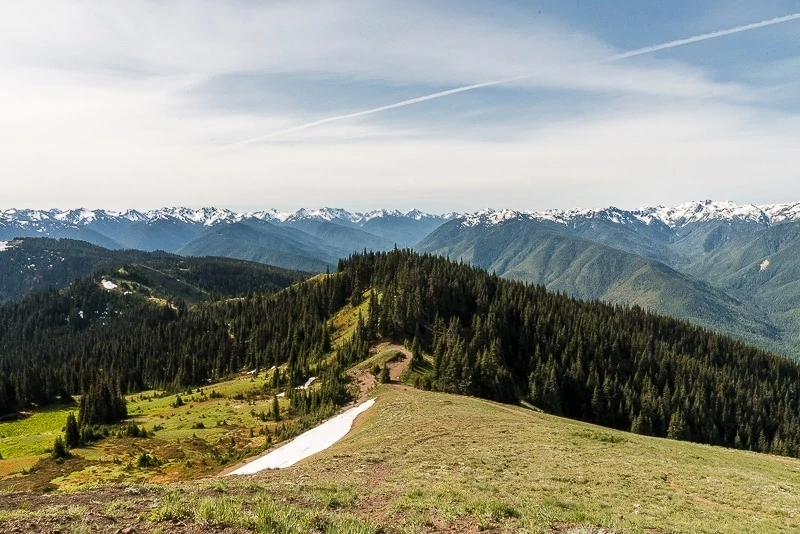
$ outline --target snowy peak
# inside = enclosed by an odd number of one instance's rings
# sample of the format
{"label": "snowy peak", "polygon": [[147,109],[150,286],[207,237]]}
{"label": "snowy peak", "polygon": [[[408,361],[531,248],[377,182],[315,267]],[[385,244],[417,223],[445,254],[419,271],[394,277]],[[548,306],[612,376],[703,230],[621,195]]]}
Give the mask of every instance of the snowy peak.
{"label": "snowy peak", "polygon": [[461,225],[467,227],[482,225],[489,226],[496,225],[512,219],[522,219],[551,222],[566,225],[573,225],[588,221],[606,221],[617,224],[633,225],[640,224],[662,224],[673,229],[681,228],[691,224],[715,221],[754,223],[766,226],[780,223],[800,220],[800,203],[765,205],[759,206],[751,204],[741,205],[731,201],[716,201],[707,200],[686,203],[675,207],[658,206],[641,208],[636,210],[624,210],[612,206],[604,209],[586,209],[576,208],[568,210],[556,209],[538,212],[530,211],[500,210],[486,209],[459,217]]}
{"label": "snowy peak", "polygon": [[206,226],[212,226],[219,223],[226,222],[236,222],[237,216],[234,212],[228,210],[215,208],[211,207],[198,209],[192,209],[180,207],[171,207],[148,211],[145,215],[145,221],[169,220],[178,221],[185,223],[196,224]]}
{"label": "snowy peak", "polygon": [[486,208],[473,214],[467,214],[460,217],[459,219],[461,227],[490,226],[494,226],[507,221],[517,219],[532,219],[533,212],[525,212],[508,209],[498,211],[490,208]]}
{"label": "snowy peak", "polygon": [[317,220],[331,222],[336,220],[354,223],[360,221],[363,215],[359,213],[351,213],[346,210],[339,208],[332,208],[327,207],[319,209],[309,209],[303,208],[292,214],[290,214],[281,222],[305,220]]}
{"label": "snowy peak", "polygon": [[180,207],[167,207],[148,211],[143,213],[135,210],[116,211],[108,210],[90,210],[83,208],[67,210],[47,210],[7,209],[0,212],[0,222],[15,223],[24,226],[50,223],[73,226],[90,226],[99,222],[113,221],[140,223],[153,223],[159,221],[168,221],[210,227],[218,224],[239,222],[247,220],[257,220],[281,223],[288,223],[305,220],[314,220],[358,225],[375,218],[406,218],[416,220],[428,219],[445,221],[454,218],[456,214],[437,215],[422,212],[415,209],[405,212],[397,210],[382,209],[371,211],[367,213],[353,212],[340,208],[301,209],[295,212],[283,212],[273,209],[243,213],[237,213],[230,210],[211,207],[195,209]]}
{"label": "snowy peak", "polygon": [[759,224],[768,225],[774,222],[762,208],[751,204],[745,205],[739,205],[731,201],[718,202],[709,200],[685,203],[671,208],[661,206],[641,209],[634,212],[639,217],[644,220],[653,218],[661,221],[672,228],[678,228],[695,223],[712,221],[745,222],[754,222]]}
{"label": "snowy peak", "polygon": [[767,205],[761,206],[759,207],[766,215],[770,219],[773,224],[789,221],[793,221],[800,220],[800,202],[795,203]]}

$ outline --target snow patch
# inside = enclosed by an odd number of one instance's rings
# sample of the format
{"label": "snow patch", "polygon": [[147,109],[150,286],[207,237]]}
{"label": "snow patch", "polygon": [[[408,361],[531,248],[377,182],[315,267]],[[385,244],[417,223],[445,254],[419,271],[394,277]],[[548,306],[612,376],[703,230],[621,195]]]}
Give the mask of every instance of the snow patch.
{"label": "snow patch", "polygon": [[22,240],[17,239],[19,240],[5,241],[0,241],[0,252],[8,251],[9,250],[13,248],[14,248],[22,243]]}
{"label": "snow patch", "polygon": [[114,283],[110,281],[103,279],[101,283],[102,286],[107,290],[113,290],[117,288],[118,286]]}
{"label": "snow patch", "polygon": [[310,377],[303,386],[299,386],[294,389],[301,390],[307,390],[313,383],[317,378],[318,377]]}
{"label": "snow patch", "polygon": [[359,405],[302,434],[290,442],[234,471],[228,475],[249,475],[268,469],[279,469],[289,467],[304,459],[328,448],[346,436],[351,429],[356,417],[374,405],[376,399],[371,399]]}
{"label": "snow patch", "polygon": [[764,271],[765,270],[770,266],[770,261],[769,259],[765,259],[765,260],[761,262],[760,267],[760,271]]}

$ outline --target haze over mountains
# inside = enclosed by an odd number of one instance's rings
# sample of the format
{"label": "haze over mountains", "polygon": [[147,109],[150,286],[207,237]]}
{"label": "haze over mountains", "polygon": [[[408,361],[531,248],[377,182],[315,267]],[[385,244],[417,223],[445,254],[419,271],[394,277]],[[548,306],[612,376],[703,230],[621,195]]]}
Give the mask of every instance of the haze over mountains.
{"label": "haze over mountains", "polygon": [[271,210],[239,214],[225,209],[166,208],[147,212],[96,210],[8,210],[0,212],[0,240],[30,237],[74,238],[112,249],[162,250],[188,256],[220,256],[254,261],[302,271],[321,272],[356,250],[389,250],[396,245],[468,262],[504,277],[532,282],[583,299],[600,299],[615,303],[635,304],[728,333],[771,350],[797,355],[800,348],[800,204],[741,205],[731,202],[701,201],[670,207],[551,210],[541,212],[483,210],[475,213],[434,215],[416,211],[378,210],[362,214],[331,208],[284,213]]}

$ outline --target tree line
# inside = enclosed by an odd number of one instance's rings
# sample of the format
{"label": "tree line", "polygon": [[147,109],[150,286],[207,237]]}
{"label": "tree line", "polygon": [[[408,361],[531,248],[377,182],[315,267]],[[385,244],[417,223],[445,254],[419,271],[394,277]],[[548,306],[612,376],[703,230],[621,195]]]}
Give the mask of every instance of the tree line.
{"label": "tree line", "polygon": [[[293,410],[326,412],[346,399],[346,370],[369,355],[369,348],[378,339],[406,340],[412,348],[420,387],[507,402],[528,401],[551,413],[639,433],[795,456],[800,455],[800,368],[795,361],[772,355],[707,330],[638,308],[580,301],[546,291],[544,287],[506,280],[481,270],[437,257],[398,250],[386,253],[360,253],[341,261],[337,273],[312,279],[273,294],[259,293],[182,308],[132,295],[104,291],[91,279],[74,284],[69,290],[45,292],[0,308],[0,413],[6,414],[25,406],[46,404],[91,389],[100,376],[124,393],[150,388],[180,390],[241,371],[286,366],[274,376],[273,388],[288,389],[302,384],[309,376],[320,376],[320,388],[293,397]],[[332,318],[346,303],[361,304],[365,298],[367,306],[353,337],[331,355]]]}

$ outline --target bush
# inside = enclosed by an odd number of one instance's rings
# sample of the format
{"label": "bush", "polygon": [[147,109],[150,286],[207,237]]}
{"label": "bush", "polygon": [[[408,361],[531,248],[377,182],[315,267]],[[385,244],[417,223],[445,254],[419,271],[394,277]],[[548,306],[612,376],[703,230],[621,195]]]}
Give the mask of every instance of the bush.
{"label": "bush", "polygon": [[51,457],[56,460],[62,459],[66,458],[70,456],[63,438],[59,436],[55,439],[51,455]]}
{"label": "bush", "polygon": [[137,460],[137,467],[142,468],[157,467],[160,463],[155,456],[152,456],[144,452],[140,454]]}
{"label": "bush", "polygon": [[386,383],[390,382],[390,372],[388,366],[384,365],[380,373],[380,380],[382,383]]}
{"label": "bush", "polygon": [[148,435],[146,429],[138,427],[135,423],[129,422],[124,431],[123,434],[124,437],[139,438],[146,438]]}

